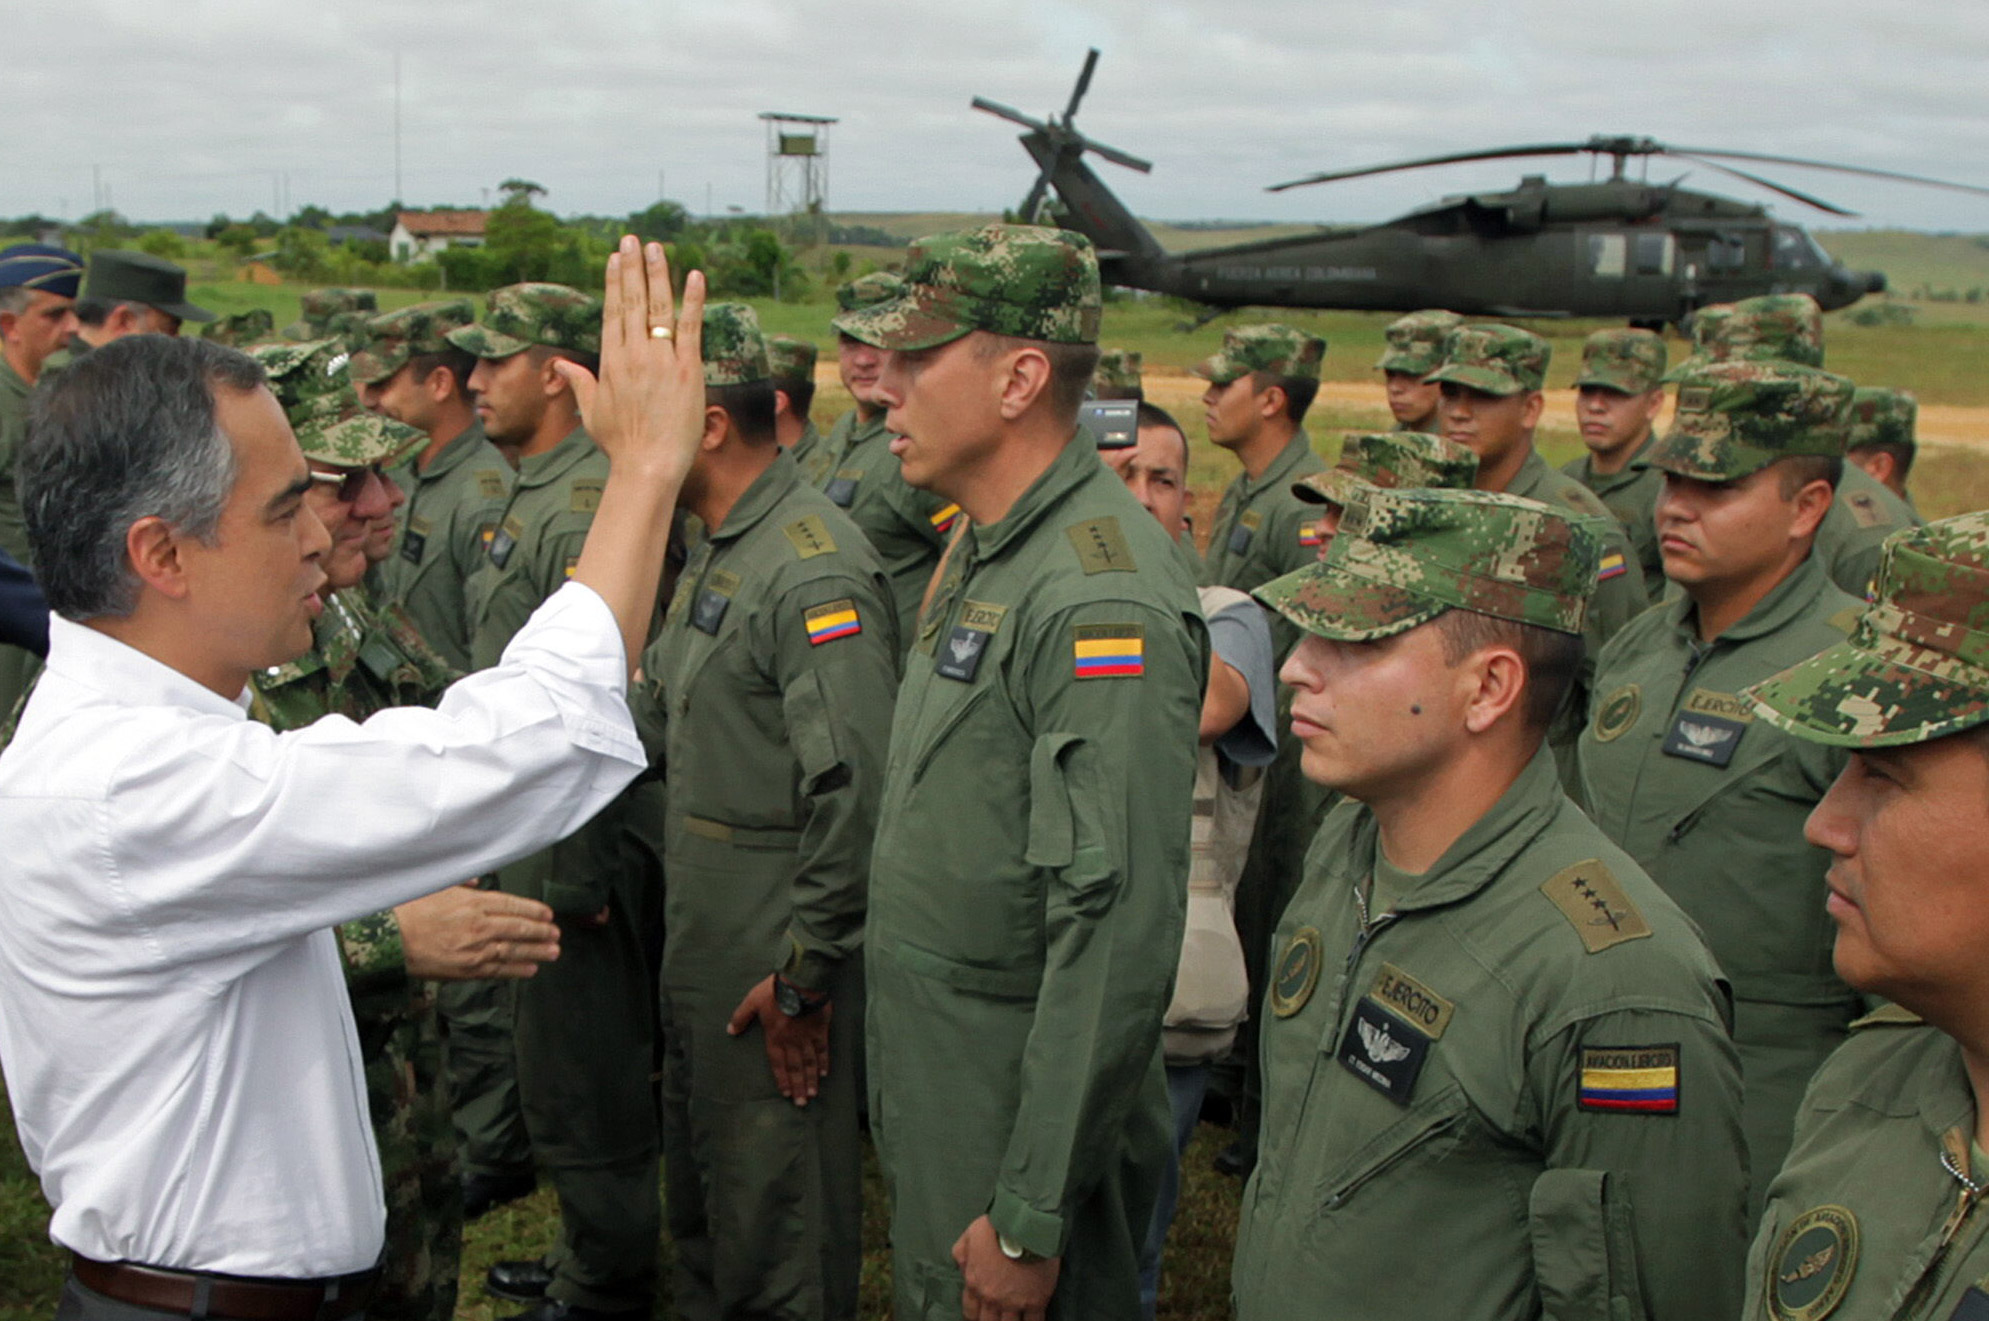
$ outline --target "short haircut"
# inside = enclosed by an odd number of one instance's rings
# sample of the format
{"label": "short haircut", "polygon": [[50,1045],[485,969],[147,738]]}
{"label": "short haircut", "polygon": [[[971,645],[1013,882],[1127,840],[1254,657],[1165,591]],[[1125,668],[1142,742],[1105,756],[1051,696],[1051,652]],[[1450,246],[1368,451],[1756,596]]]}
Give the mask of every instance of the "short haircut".
{"label": "short haircut", "polygon": [[598,354],[543,345],[530,345],[526,352],[532,354],[534,363],[540,365],[554,359],[564,359],[575,363],[598,375],[599,369],[599,359]]}
{"label": "short haircut", "polygon": [[0,289],[0,313],[13,313],[18,315],[26,312],[31,305],[33,290],[24,286],[12,286]]}
{"label": "short haircut", "polygon": [[1784,501],[1791,500],[1809,483],[1820,480],[1828,482],[1834,492],[1841,482],[1844,460],[1836,455],[1792,455],[1775,460],[1770,466],[1777,470],[1780,496]]}
{"label": "short haircut", "polygon": [[1546,734],[1575,687],[1585,654],[1584,638],[1537,625],[1527,624],[1460,608],[1450,608],[1433,620],[1442,641],[1445,664],[1454,667],[1476,652],[1492,646],[1510,647],[1520,656],[1526,671],[1520,718],[1530,732]]}
{"label": "short haircut", "polygon": [[217,423],[216,397],[219,390],[251,391],[266,383],[262,366],[244,353],[202,339],[147,335],[125,337],[83,356],[31,396],[29,426],[17,459],[17,486],[39,582],[53,611],[70,620],[129,615],[139,598],[140,583],[125,549],[130,527],[141,519],[158,516],[178,533],[211,544],[238,472],[233,444]]}
{"label": "short haircut", "polygon": [[425,382],[436,369],[446,369],[451,375],[458,395],[467,398],[470,393],[467,382],[478,361],[475,356],[465,351],[451,347],[437,352],[414,355],[408,359],[407,366],[414,381]]}
{"label": "short haircut", "polygon": [[1100,355],[1098,345],[1061,343],[984,332],[976,342],[978,355],[984,362],[1014,349],[1033,348],[1043,353],[1048,360],[1052,372],[1048,393],[1051,405],[1060,417],[1075,418],[1078,407],[1087,397]]}
{"label": "short haircut", "polygon": [[[1896,479],[1903,484],[1908,477],[1917,452],[1916,447],[1889,441],[1881,441],[1855,447],[1850,453],[1881,453],[1891,455],[1894,461],[1894,471]],[[0,303],[0,310],[6,310],[4,303]]]}
{"label": "short haircut", "polygon": [[1295,425],[1302,422],[1319,390],[1320,382],[1312,377],[1289,376],[1266,372],[1252,372],[1251,376],[1253,393],[1260,394],[1274,386],[1284,391],[1286,403],[1285,414],[1287,419]]}
{"label": "short haircut", "polygon": [[1184,430],[1172,415],[1158,406],[1141,400],[1136,411],[1136,429],[1161,428],[1173,431],[1182,439],[1183,479],[1190,458],[1188,441]]}
{"label": "short haircut", "polygon": [[765,379],[746,383],[705,387],[706,404],[724,409],[733,425],[748,442],[755,445],[770,445],[776,442],[776,402],[774,396],[775,387],[772,380]]}
{"label": "short haircut", "polygon": [[796,377],[777,377],[772,378],[773,388],[787,395],[791,414],[806,420],[811,410],[816,390],[816,382]]}
{"label": "short haircut", "polygon": [[126,300],[87,296],[78,298],[75,304],[75,311],[80,322],[91,327],[101,327],[117,308],[125,306],[140,307],[145,305]]}

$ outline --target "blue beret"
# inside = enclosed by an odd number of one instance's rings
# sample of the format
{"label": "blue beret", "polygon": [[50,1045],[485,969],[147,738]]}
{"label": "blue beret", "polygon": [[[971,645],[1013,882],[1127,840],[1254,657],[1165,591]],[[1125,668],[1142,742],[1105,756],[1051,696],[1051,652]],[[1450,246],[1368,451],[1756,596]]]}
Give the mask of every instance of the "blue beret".
{"label": "blue beret", "polygon": [[0,289],[17,287],[43,290],[67,298],[77,298],[84,269],[82,258],[76,253],[52,245],[24,243],[0,249]]}

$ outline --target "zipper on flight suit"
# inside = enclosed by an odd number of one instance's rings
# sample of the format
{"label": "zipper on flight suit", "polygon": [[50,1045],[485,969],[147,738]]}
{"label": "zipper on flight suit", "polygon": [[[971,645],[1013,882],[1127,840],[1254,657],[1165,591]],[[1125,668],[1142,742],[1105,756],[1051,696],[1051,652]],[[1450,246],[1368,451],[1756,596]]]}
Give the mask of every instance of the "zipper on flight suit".
{"label": "zipper on flight suit", "polygon": [[1922,1301],[1936,1295],[1946,1273],[1949,1250],[1984,1194],[1989,1188],[1973,1179],[1968,1172],[1968,1140],[1957,1127],[1944,1135],[1940,1162],[1943,1170],[1961,1186],[1957,1202],[1945,1222],[1930,1259],[1899,1309],[1894,1313],[1895,1317],[1911,1316]]}

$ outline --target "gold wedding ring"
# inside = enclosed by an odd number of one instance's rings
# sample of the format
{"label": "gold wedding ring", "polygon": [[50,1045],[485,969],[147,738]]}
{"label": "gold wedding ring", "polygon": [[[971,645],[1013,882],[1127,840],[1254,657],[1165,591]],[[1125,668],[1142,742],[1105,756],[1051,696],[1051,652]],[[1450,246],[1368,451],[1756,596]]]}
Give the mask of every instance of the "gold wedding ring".
{"label": "gold wedding ring", "polygon": [[649,330],[649,334],[652,339],[667,340],[673,338],[674,332],[671,327],[660,325],[652,325]]}

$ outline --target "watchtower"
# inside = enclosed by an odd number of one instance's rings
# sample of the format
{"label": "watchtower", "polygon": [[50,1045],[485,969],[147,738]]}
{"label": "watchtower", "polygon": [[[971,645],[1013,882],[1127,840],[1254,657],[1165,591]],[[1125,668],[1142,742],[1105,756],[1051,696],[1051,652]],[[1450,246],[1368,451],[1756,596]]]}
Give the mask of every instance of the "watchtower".
{"label": "watchtower", "polygon": [[795,238],[802,241],[821,242],[826,236],[826,203],[828,183],[829,126],[839,122],[836,118],[763,111],[758,117],[767,124],[766,214],[770,217],[794,215]]}

